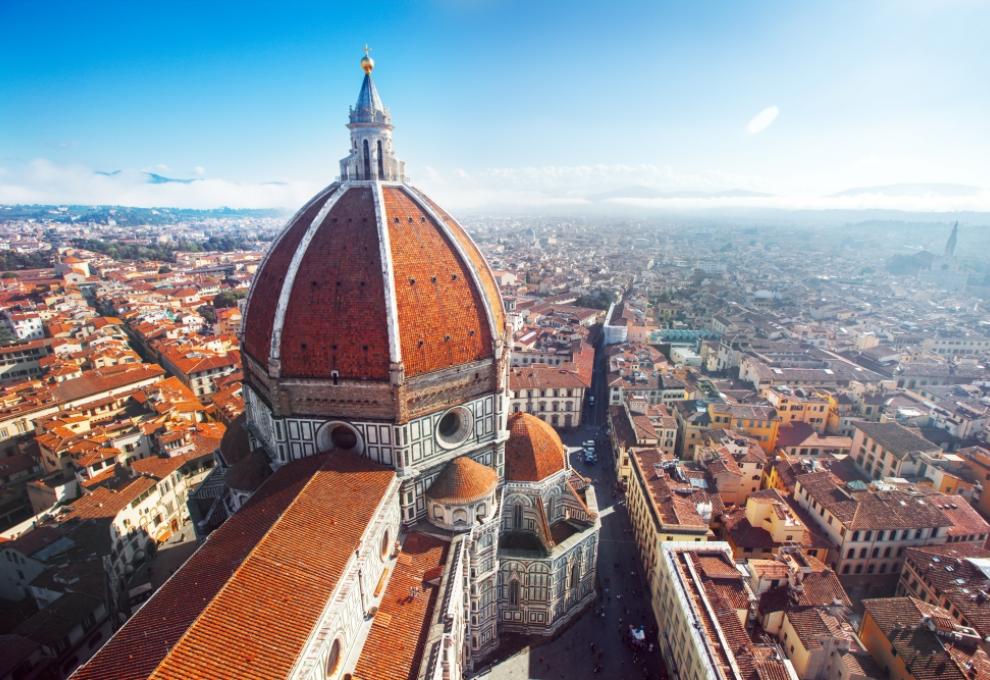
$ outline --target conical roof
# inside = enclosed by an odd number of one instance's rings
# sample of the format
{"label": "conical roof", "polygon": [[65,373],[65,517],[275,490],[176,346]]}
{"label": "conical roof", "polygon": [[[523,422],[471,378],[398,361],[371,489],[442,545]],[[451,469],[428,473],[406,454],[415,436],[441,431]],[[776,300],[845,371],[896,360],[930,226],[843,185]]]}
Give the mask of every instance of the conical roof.
{"label": "conical roof", "polygon": [[484,498],[494,491],[498,481],[497,473],[493,469],[475,461],[467,456],[461,456],[449,462],[427,491],[427,496],[439,502],[466,503]]}
{"label": "conical roof", "polygon": [[366,73],[355,105],[351,112],[350,119],[351,123],[388,123],[388,113],[383,104],[370,73]]}

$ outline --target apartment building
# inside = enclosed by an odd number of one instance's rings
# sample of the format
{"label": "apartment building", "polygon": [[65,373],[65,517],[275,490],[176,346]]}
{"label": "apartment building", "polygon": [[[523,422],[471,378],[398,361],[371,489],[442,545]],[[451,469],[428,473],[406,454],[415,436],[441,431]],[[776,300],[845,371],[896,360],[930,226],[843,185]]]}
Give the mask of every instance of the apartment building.
{"label": "apartment building", "polygon": [[910,596],[928,604],[940,606],[950,614],[957,624],[973,628],[981,638],[986,639],[990,634],[990,551],[980,545],[970,543],[959,545],[942,545],[924,546],[907,549],[904,564],[897,587],[897,595]]}
{"label": "apartment building", "polygon": [[522,412],[532,414],[556,427],[563,428],[572,428],[581,426],[585,393],[590,386],[590,380],[586,380],[576,372],[563,368],[535,365],[510,369],[509,384],[513,413]]}
{"label": "apartment building", "polygon": [[766,489],[750,495],[743,506],[731,509],[725,517],[721,531],[721,538],[729,544],[735,559],[740,560],[766,558],[798,548],[807,556],[826,562],[831,545],[828,539],[800,507],[789,498],[784,496],[774,489]]}
{"label": "apartment building", "polygon": [[843,482],[827,471],[797,475],[794,498],[818,524],[833,546],[828,563],[839,575],[847,589],[884,591],[892,590],[907,548],[922,545],[945,543],[955,523],[942,508],[914,487],[902,488],[887,484],[867,484],[860,481]]}
{"label": "apartment building", "polygon": [[911,597],[897,597],[865,600],[863,604],[865,610],[859,630],[859,637],[888,678],[895,680],[975,680],[990,677],[990,657],[984,649],[983,642],[974,629],[957,624],[946,610]]}
{"label": "apartment building", "polygon": [[765,452],[770,453],[776,448],[780,419],[774,407],[743,404],[717,403],[709,403],[708,408],[708,413],[710,420],[710,427],[717,429],[732,429],[743,433],[757,440]]}
{"label": "apartment building", "polygon": [[854,431],[851,452],[852,457],[863,472],[874,479],[880,479],[886,477],[912,477],[920,474],[924,464],[923,455],[937,456],[941,454],[939,447],[913,431],[899,424],[891,422],[878,423],[866,421],[856,421],[854,425]]}
{"label": "apartment building", "polygon": [[794,387],[784,384],[768,386],[763,391],[763,395],[767,402],[776,409],[781,425],[784,426],[799,422],[809,424],[818,434],[825,434],[831,422],[838,426],[837,404],[834,397],[825,391]]}
{"label": "apartment building", "polygon": [[664,543],[661,547],[652,600],[652,606],[658,622],[660,652],[671,677],[696,679],[719,678],[742,680],[749,678],[775,678],[779,680],[799,680],[794,667],[776,643],[756,643],[745,627],[757,599],[734,561],[729,546],[722,542],[700,543],[676,541]]}
{"label": "apartment building", "polygon": [[656,449],[633,449],[629,454],[631,471],[627,492],[627,504],[631,523],[644,571],[651,582],[658,563],[660,547],[667,541],[706,541],[713,537],[710,527],[713,516],[723,509],[717,497],[709,494],[700,483],[703,479],[702,473],[692,473],[676,461],[665,457]]}

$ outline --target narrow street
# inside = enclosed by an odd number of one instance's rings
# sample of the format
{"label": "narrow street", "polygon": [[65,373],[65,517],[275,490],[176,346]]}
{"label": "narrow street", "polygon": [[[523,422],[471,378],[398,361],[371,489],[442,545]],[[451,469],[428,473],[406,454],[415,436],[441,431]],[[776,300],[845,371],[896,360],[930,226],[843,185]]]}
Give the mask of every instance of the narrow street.
{"label": "narrow street", "polygon": [[[599,598],[576,622],[552,640],[525,647],[476,677],[494,680],[571,680],[602,678],[628,680],[665,678],[659,654],[637,655],[623,642],[629,625],[645,625],[653,639],[656,628],[625,505],[614,492],[615,476],[610,447],[602,427],[607,409],[607,390],[605,385],[604,362],[598,358],[592,390],[596,400],[595,408],[585,408],[586,424],[579,429],[563,435],[572,467],[593,481],[602,523],[598,559]],[[585,464],[580,454],[581,443],[589,438],[597,441],[598,462],[594,465]]]}

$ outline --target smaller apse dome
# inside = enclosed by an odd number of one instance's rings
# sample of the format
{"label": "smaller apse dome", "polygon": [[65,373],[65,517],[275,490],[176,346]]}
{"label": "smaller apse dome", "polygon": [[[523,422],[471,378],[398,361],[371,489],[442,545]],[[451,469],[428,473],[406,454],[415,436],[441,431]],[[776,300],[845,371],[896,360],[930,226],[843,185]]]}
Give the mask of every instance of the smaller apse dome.
{"label": "smaller apse dome", "polygon": [[498,476],[495,470],[474,460],[467,456],[461,456],[449,462],[427,491],[426,495],[434,501],[445,504],[466,504],[485,498],[494,492],[498,482]]}
{"label": "smaller apse dome", "polygon": [[559,436],[552,426],[537,417],[527,413],[515,413],[508,421],[509,436],[505,450],[505,478],[509,481],[540,481],[566,468],[565,448]]}

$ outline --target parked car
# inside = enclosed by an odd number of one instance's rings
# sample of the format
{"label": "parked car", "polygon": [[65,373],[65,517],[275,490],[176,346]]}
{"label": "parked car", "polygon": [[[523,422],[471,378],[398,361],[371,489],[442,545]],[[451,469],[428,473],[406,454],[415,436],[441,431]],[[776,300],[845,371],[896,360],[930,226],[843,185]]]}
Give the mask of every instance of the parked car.
{"label": "parked car", "polygon": [[588,448],[594,449],[595,447],[595,441],[593,440],[587,440],[583,442],[583,447],[587,449]]}

